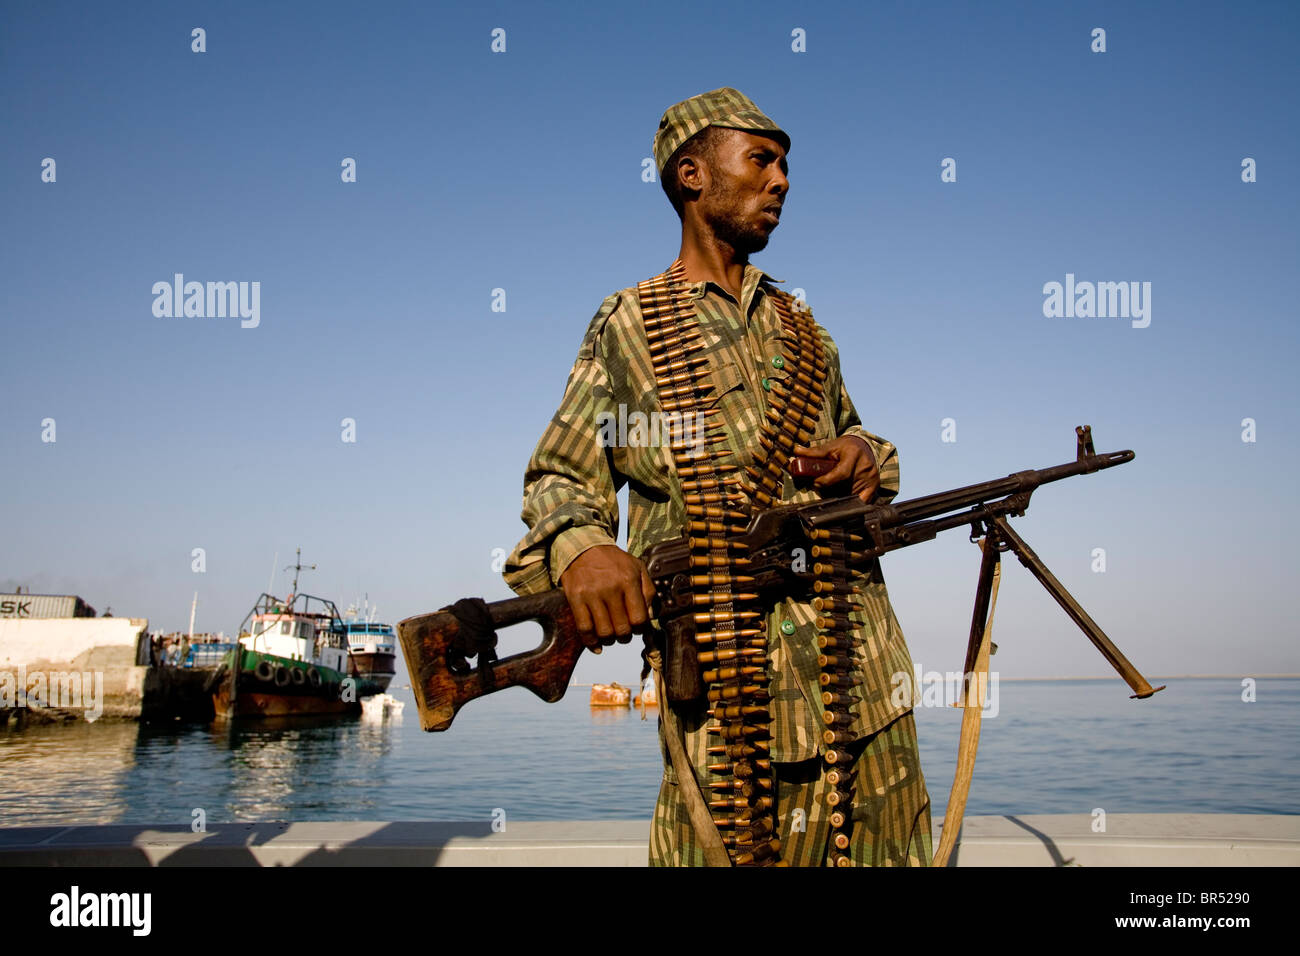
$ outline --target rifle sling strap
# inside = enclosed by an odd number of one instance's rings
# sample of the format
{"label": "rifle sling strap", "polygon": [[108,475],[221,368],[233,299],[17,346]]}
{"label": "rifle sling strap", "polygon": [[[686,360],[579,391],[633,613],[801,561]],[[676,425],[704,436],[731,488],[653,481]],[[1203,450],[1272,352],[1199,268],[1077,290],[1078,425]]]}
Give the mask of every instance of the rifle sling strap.
{"label": "rifle sling strap", "polygon": [[485,688],[493,687],[492,663],[497,660],[496,648],[498,639],[493,621],[485,601],[480,598],[463,598],[443,610],[451,613],[457,619],[458,629],[447,650],[448,669],[454,674],[461,676],[470,673],[472,669],[468,662],[469,657],[477,657],[477,669]]}
{"label": "rifle sling strap", "polygon": [[[972,778],[978,748],[989,664],[993,618],[1000,579],[1001,566],[997,543],[991,535],[986,535],[980,543],[985,555],[984,562],[992,562],[989,602],[985,621],[979,622],[980,597],[977,593],[977,609],[968,649],[968,660],[974,660],[974,666],[968,677],[970,684],[965,687],[957,762],[952,786],[946,808],[939,846],[933,856],[933,866],[946,867],[959,835]],[[985,578],[981,573],[981,588]]]}
{"label": "rifle sling strap", "polygon": [[664,735],[678,783],[679,792],[685,804],[690,821],[696,833],[707,867],[730,867],[731,860],[715,826],[683,744],[684,735],[673,705],[667,700],[662,672],[662,656],[658,650],[651,650],[646,655],[647,661],[653,670],[660,717],[664,724]]}

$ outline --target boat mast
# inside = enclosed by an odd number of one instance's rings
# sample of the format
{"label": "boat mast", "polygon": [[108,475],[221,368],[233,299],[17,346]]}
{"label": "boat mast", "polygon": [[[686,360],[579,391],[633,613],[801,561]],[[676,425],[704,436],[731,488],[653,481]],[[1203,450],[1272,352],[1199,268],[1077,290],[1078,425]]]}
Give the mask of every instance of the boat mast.
{"label": "boat mast", "polygon": [[318,567],[314,564],[307,566],[302,565],[301,560],[301,548],[298,547],[296,553],[296,564],[291,566],[287,566],[285,570],[294,570],[295,572],[292,587],[292,592],[290,596],[291,601],[296,598],[298,591],[298,580],[300,571],[305,569],[310,570],[314,570]]}

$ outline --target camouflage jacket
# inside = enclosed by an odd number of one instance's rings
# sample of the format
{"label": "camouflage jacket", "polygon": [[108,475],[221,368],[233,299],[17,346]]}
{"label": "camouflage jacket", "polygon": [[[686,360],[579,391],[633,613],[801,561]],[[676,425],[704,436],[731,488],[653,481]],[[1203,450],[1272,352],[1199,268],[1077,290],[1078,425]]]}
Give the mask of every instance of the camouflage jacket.
{"label": "camouflage jacket", "polygon": [[[680,536],[685,520],[683,497],[670,452],[653,426],[659,403],[635,286],[608,296],[589,325],[559,407],[535,449],[525,474],[522,517],[529,530],[506,561],[503,577],[516,594],[532,593],[558,586],[560,575],[579,554],[593,546],[616,544],[619,518],[616,492],[626,483],[629,487],[628,551],[638,556],[657,542]],[[753,265],[746,265],[740,303],[712,281],[690,284],[714,390],[705,408],[721,403],[722,411],[709,420],[726,422],[732,462],[753,463],[767,398],[761,379],[789,374],[770,360],[780,352],[782,326],[766,287],[773,279]],[[821,748],[815,614],[806,601],[774,601],[767,617],[772,699],[772,760],[795,761],[815,756]],[[857,654],[857,719],[848,729],[860,737],[875,733],[911,708],[891,700],[894,674],[912,675],[911,659],[888,597],[878,561],[857,578],[868,620],[855,634],[864,642]],[[844,435],[858,436],[872,447],[882,480],[875,501],[887,502],[899,492],[899,464],[895,446],[863,428],[842,380],[838,351],[823,328],[828,368],[823,405],[811,445]],[[599,423],[638,413],[648,416],[650,440],[602,446]],[[704,764],[706,713],[683,716],[689,752],[696,767]],[[782,498],[789,503],[817,500],[821,495],[812,489],[796,490],[788,477]]]}

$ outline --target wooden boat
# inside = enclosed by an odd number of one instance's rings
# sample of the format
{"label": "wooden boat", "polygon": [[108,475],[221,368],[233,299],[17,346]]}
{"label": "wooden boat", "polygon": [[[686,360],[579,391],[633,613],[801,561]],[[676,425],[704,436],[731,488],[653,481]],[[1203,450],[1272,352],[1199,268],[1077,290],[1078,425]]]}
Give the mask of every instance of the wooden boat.
{"label": "wooden boat", "polygon": [[629,708],[631,700],[631,690],[615,682],[608,684],[592,684],[590,703],[591,707],[612,707]]}
{"label": "wooden boat", "polygon": [[264,592],[239,627],[239,638],[209,681],[216,718],[255,717],[282,717],[312,715],[353,715],[362,712],[357,678],[349,673],[349,647],[346,627],[334,602],[298,592],[298,573],[304,568],[299,550],[293,583],[293,592],[284,600]]}
{"label": "wooden boat", "polygon": [[364,697],[385,693],[396,672],[395,634],[391,625],[374,621],[373,611],[368,602],[360,610],[355,603],[345,612],[343,623],[349,650],[349,672],[357,681],[359,697]]}

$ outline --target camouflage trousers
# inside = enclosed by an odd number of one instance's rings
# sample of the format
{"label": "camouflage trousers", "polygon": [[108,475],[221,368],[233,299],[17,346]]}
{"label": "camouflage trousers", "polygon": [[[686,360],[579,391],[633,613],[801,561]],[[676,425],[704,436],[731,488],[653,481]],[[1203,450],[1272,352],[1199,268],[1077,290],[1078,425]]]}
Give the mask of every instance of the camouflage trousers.
{"label": "camouflage trousers", "polygon": [[[857,866],[930,866],[933,854],[929,797],[921,771],[913,714],[908,712],[875,734],[847,746],[856,755],[850,857]],[[802,762],[773,764],[782,859],[791,866],[826,866],[831,830],[825,796],[831,788],[825,780],[825,762],[819,757]],[[704,866],[704,860],[677,784],[666,778],[661,786],[650,835],[650,866]]]}

